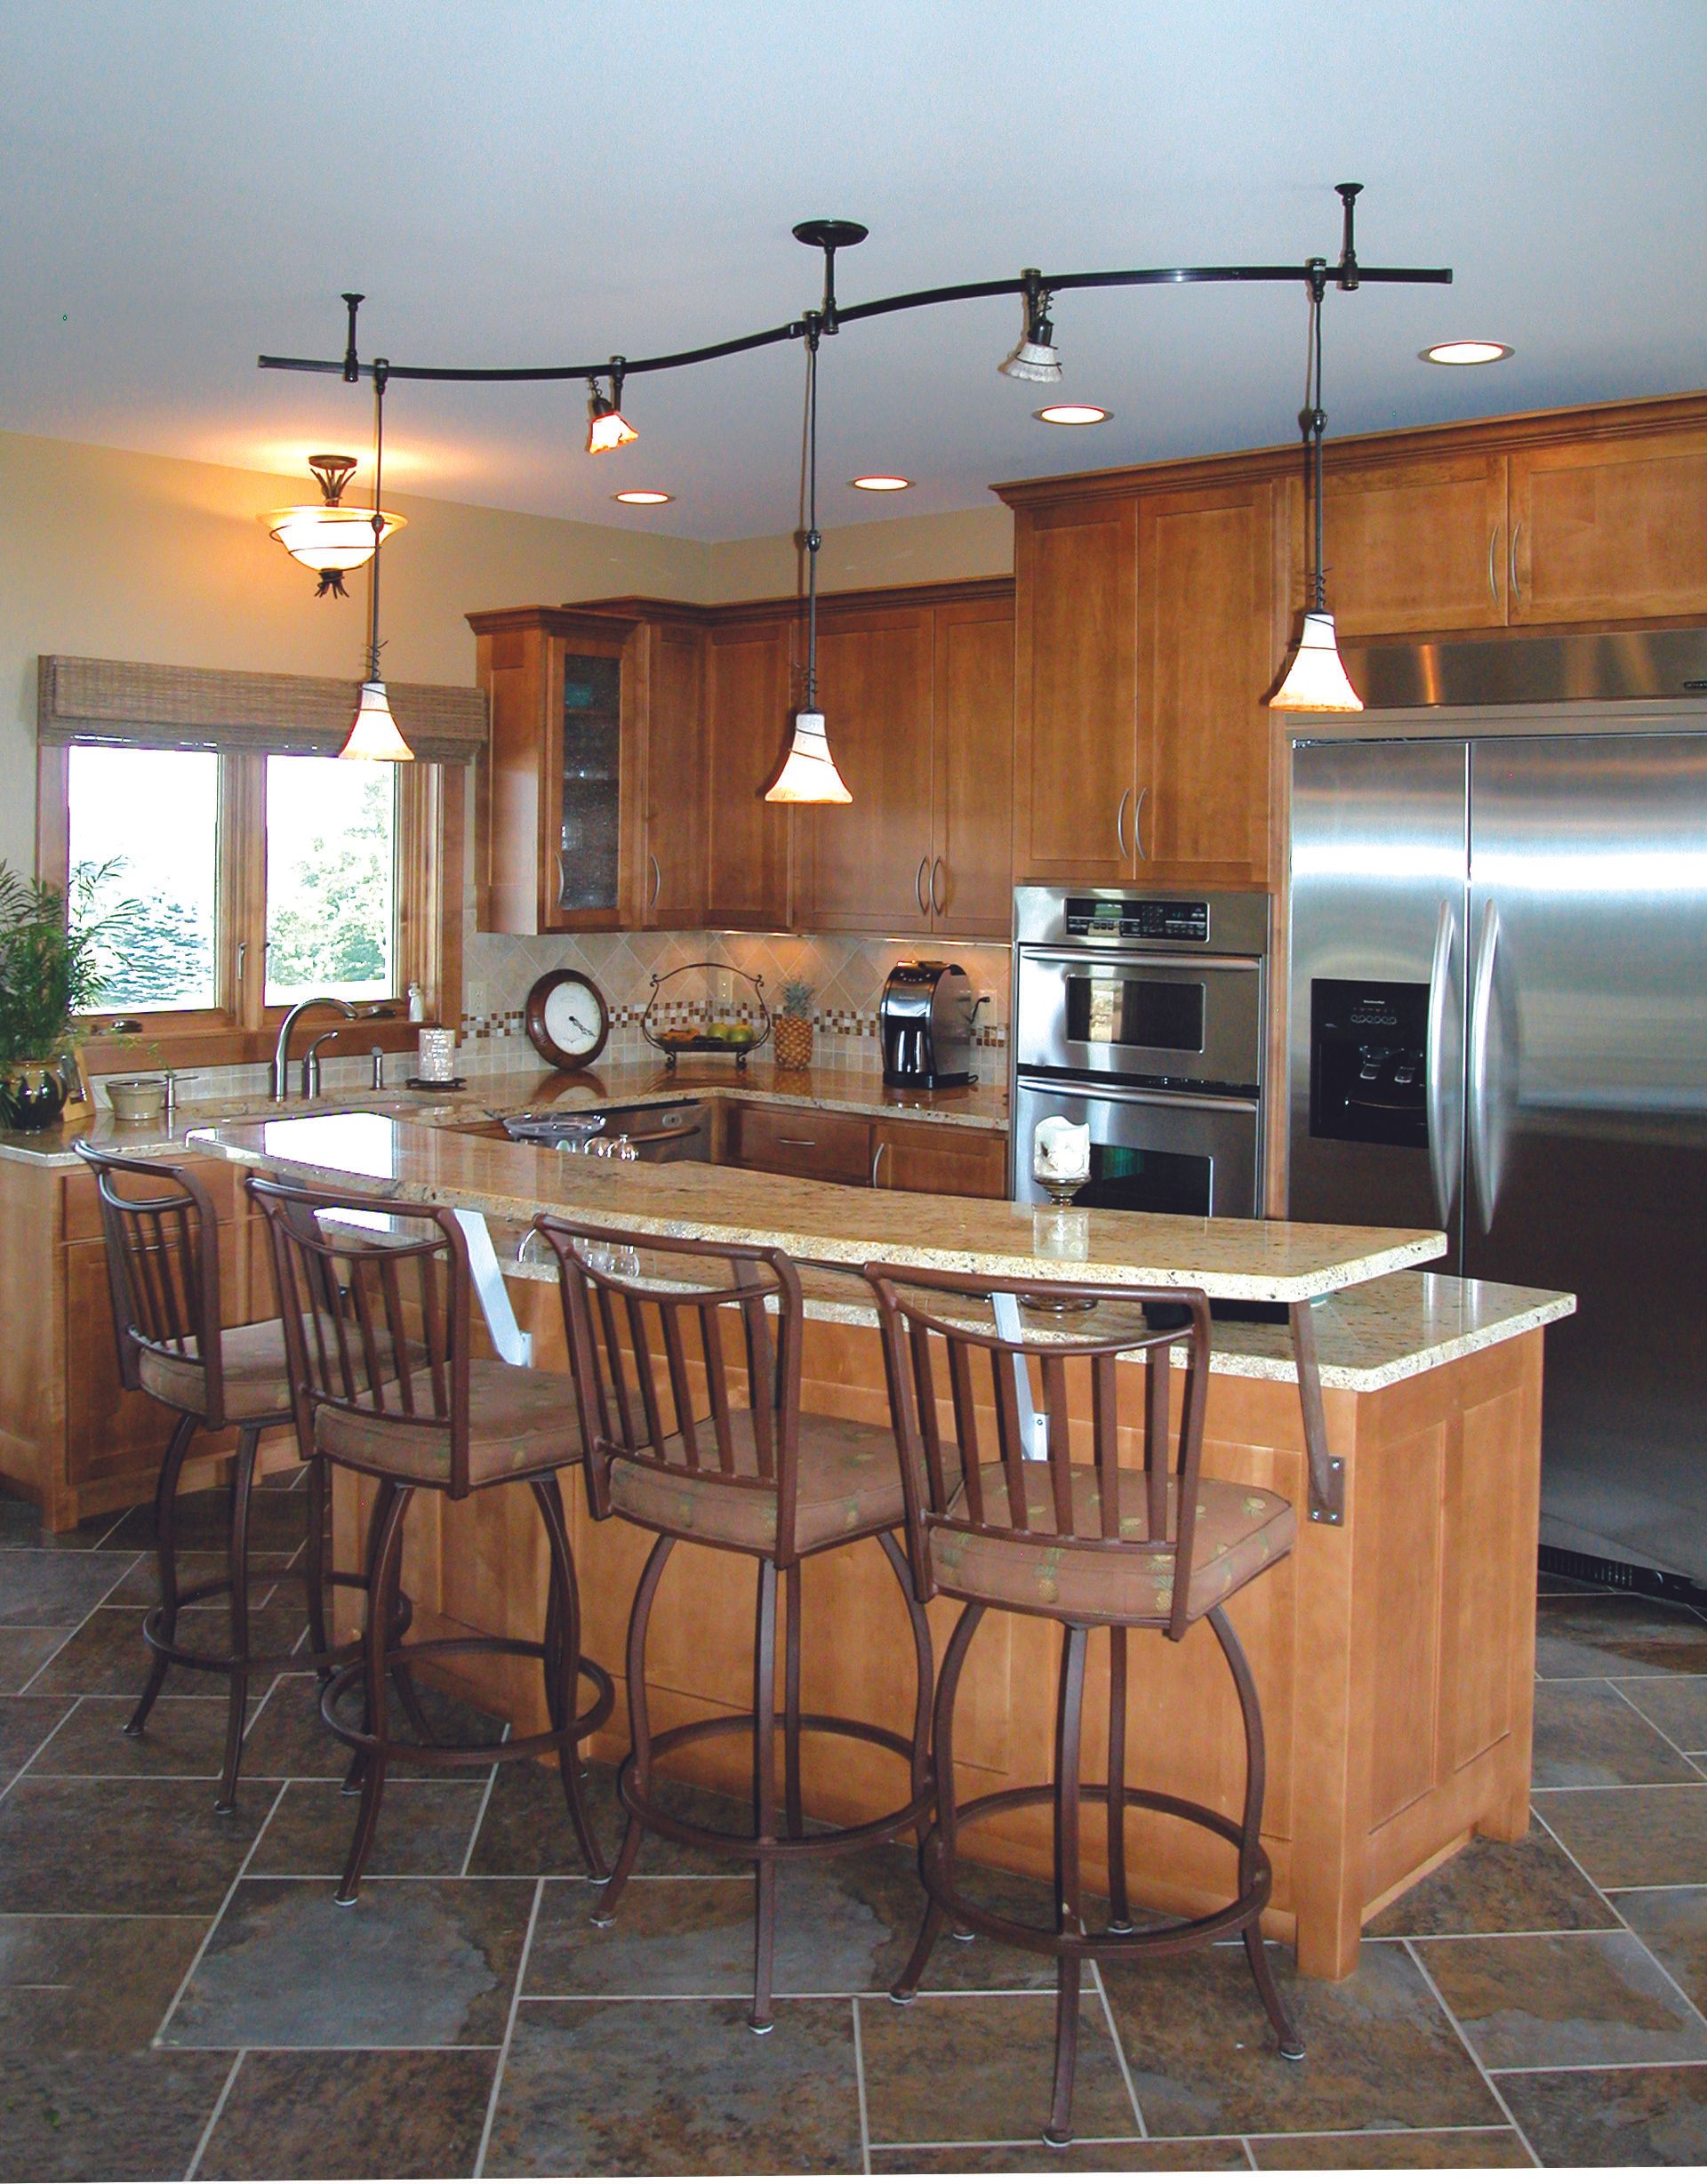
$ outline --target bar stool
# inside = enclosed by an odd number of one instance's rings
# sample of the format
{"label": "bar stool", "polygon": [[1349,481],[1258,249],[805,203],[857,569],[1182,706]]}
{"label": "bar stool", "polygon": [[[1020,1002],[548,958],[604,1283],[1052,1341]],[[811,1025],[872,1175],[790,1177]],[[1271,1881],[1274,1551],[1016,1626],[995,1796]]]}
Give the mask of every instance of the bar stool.
{"label": "bar stool", "polygon": [[[1263,1728],[1254,1682],[1225,1609],[1232,1595],[1290,1551],[1295,1527],[1291,1503],[1266,1490],[1200,1475],[1210,1344],[1210,1313],[1203,1292],[1012,1281],[871,1263],[863,1270],[878,1299],[892,1404],[912,1504],[910,1544],[920,1597],[941,1592],[966,1602],[944,1656],[933,1735],[938,1813],[920,1848],[920,1874],[930,1901],[914,1952],[891,1995],[910,2002],[945,1922],[1057,1958],[1056,2052],[1046,2143],[1070,2143],[1082,1962],[1175,1953],[1238,1933],[1283,2057],[1303,2057],[1263,1950],[1259,1923],[1273,1880],[1260,1834],[1264,1787]],[[1166,1792],[1127,1786],[1125,1757],[1127,1631],[1157,1630],[1177,1645],[1198,1620],[1207,1620],[1226,1658],[1239,1704],[1246,1748],[1246,1791],[1241,1821]],[[972,1640],[990,1608],[1050,1618],[1062,1626],[1054,1784],[1011,1788],[957,1803],[952,1746],[956,1697]],[[1129,1806],[1170,1815],[1223,1838],[1238,1851],[1237,1895],[1212,1912],[1134,1927],[1123,1825]],[[962,1888],[959,1831],[978,1819],[1042,1803],[1053,1806],[1056,1908],[1053,1931],[985,1910]],[[1110,1647],[1108,1781],[1081,1782],[1080,1743],[1088,1637],[1106,1627]],[[1081,1898],[1079,1821],[1082,1800],[1106,1806],[1110,1916],[1105,1931],[1086,1931]],[[1145,1377],[1141,1468],[1118,1466],[1120,1393],[1116,1357],[1141,1359]],[[1169,1449],[1169,1350],[1176,1344],[1187,1349],[1182,1422]],[[1153,1330],[1138,1309],[1147,1304],[1189,1309],[1190,1326]],[[1069,1327],[1056,1314],[1062,1306],[1095,1306],[1095,1317]],[[1043,1406],[1035,1405],[1033,1369],[1041,1375]]]}
{"label": "bar stool", "polygon": [[[257,1446],[263,1429],[290,1425],[293,1414],[284,1329],[278,1319],[228,1329],[222,1326],[220,1251],[216,1211],[205,1185],[190,1168],[168,1161],[113,1155],[78,1140],[75,1149],[94,1173],[101,1216],[121,1381],[126,1391],[141,1390],[180,1415],[160,1467],[154,1509],[159,1601],[144,1619],[144,1637],[154,1656],[145,1685],[124,1733],[140,1737],[172,1666],[226,1676],[229,1686],[228,1723],[216,1812],[229,1813],[235,1805],[251,1679],[312,1666],[324,1676],[354,1657],[352,1649],[329,1647],[325,1619],[325,1468],[317,1459],[309,1470],[304,1569],[282,1581],[304,1583],[311,1650],[308,1655],[257,1655],[249,1650],[247,1542]],[[233,1425],[239,1428],[231,1473],[226,1575],[182,1589],[176,1576],[176,1497],[183,1465],[198,1429],[219,1433]],[[219,1595],[228,1595],[230,1650],[221,1654],[188,1648],[176,1642],[180,1610]],[[359,1584],[353,1576],[334,1573],[335,1583]]]}
{"label": "bar stool", "polygon": [[[929,1628],[894,1532],[906,1514],[897,1453],[890,1429],[800,1411],[803,1297],[797,1268],[785,1252],[594,1228],[541,1216],[534,1224],[557,1257],[596,1516],[620,1515],[656,1535],[633,1601],[626,1649],[631,1746],[617,1778],[629,1823],[594,1923],[608,1926],[647,1832],[752,1862],[756,1883],[753,2001],[748,2021],[755,2034],[771,2031],[777,1876],[782,1862],[828,1857],[890,1839],[922,1820],[932,1802],[927,1737],[933,1668]],[[916,1709],[910,1738],[877,1724],[801,1710],[801,1571],[812,1554],[868,1538],[878,1541],[902,1594],[916,1653]],[[751,1556],[757,1565],[752,1710],[651,1732],[645,1690],[645,1638],[659,1585],[677,1541]],[[802,1732],[824,1733],[888,1750],[909,1762],[908,1800],[877,1819],[807,1834],[800,1770]],[[729,1735],[751,1740],[754,1826],[747,1835],[706,1827],[670,1814],[653,1797],[655,1762],[692,1744]],[[781,1815],[776,1806],[776,1629],[778,1575],[785,1578]],[[730,1349],[737,1352],[746,1394],[732,1392]]]}
{"label": "bar stool", "polygon": [[[473,1281],[466,1241],[453,1211],[373,1196],[312,1190],[251,1176],[246,1188],[268,1221],[284,1319],[295,1423],[304,1457],[337,1464],[377,1481],[364,1557],[368,1607],[359,1658],[331,1676],[321,1695],[322,1720],[356,1754],[362,1800],[336,1902],[353,1905],[378,1825],[389,1762],[401,1755],[477,1769],[555,1753],[572,1827],[591,1877],[603,1880],[606,1870],[581,1794],[578,1745],[610,1715],[615,1691],[606,1670],[580,1652],[580,1601],[557,1472],[583,1463],[573,1388],[565,1377],[471,1356],[470,1316]],[[484,1636],[399,1643],[396,1626],[406,1512],[418,1491],[442,1494],[453,1502],[493,1487],[530,1487],[545,1528],[550,1575],[542,1641]],[[541,1662],[550,1728],[509,1742],[439,1744],[409,1697],[408,1674],[418,1662],[468,1654],[497,1654]],[[386,1676],[398,1674],[413,1739],[393,1738],[389,1729]],[[365,1707],[360,1729],[339,1718],[338,1702],[359,1682]],[[593,1700],[578,1712],[580,1679],[593,1685]],[[338,1297],[338,1312],[314,1309],[319,1297]]]}

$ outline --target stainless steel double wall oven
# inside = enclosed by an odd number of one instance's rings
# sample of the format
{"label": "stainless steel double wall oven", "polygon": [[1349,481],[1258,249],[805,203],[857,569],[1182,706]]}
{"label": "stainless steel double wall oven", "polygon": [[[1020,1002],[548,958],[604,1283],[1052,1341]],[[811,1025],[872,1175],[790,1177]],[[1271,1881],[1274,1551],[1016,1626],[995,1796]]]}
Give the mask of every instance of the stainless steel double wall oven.
{"label": "stainless steel double wall oven", "polygon": [[1033,1131],[1043,1116],[1062,1115],[1091,1129],[1091,1173],[1076,1202],[1120,1209],[1252,1217],[1261,1210],[1262,1067],[1270,904],[1262,893],[1186,893],[1024,887],[1016,890],[1011,1077],[1014,1197],[1029,1200],[1046,1196],[1030,1175]]}

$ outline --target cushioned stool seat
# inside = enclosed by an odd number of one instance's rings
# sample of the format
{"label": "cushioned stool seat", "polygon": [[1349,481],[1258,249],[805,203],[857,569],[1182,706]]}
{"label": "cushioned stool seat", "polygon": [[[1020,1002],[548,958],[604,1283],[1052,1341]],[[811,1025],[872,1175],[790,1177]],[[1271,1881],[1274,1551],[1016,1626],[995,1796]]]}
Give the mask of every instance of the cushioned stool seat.
{"label": "cushioned stool seat", "polygon": [[[223,1329],[220,1347],[225,1417],[233,1423],[276,1418],[290,1412],[292,1397],[283,1323],[277,1319]],[[196,1337],[186,1337],[186,1355],[145,1348],[137,1358],[141,1388],[156,1399],[185,1412],[206,1415],[205,1372],[196,1353]]]}
{"label": "cushioned stool seat", "polygon": [[[581,1462],[581,1447],[573,1383],[568,1377],[476,1358],[469,1362],[469,1409],[468,1474],[469,1488]],[[416,1416],[405,1412],[396,1382],[381,1390],[387,1416],[319,1403],[314,1411],[316,1445],[333,1459],[426,1484],[448,1484],[451,1469],[451,1426],[420,1416],[421,1393],[416,1389]]]}

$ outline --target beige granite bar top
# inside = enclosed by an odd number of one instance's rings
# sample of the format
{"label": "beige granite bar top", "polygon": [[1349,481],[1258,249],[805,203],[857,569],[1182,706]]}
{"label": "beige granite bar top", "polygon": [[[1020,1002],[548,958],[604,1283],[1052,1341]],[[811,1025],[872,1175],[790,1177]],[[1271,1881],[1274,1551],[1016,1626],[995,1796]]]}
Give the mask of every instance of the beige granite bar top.
{"label": "beige granite bar top", "polygon": [[744,1072],[716,1063],[681,1063],[674,1073],[650,1063],[620,1064],[573,1074],[536,1069],[474,1076],[461,1089],[446,1092],[332,1092],[318,1100],[274,1103],[264,1094],[179,1104],[172,1129],[161,1122],[122,1124],[103,1106],[87,1128],[63,1126],[32,1133],[0,1130],[0,1158],[52,1167],[75,1167],[74,1142],[81,1136],[102,1150],[167,1158],[182,1151],[188,1131],[247,1119],[315,1116],[356,1111],[385,1112],[451,1128],[527,1112],[587,1112],[605,1105],[665,1104],[686,1097],[724,1095],[757,1104],[793,1105],[912,1120],[1006,1133],[1009,1115],[1006,1079],[935,1092],[902,1091],[885,1087],[879,1071],[848,1067],[782,1071],[769,1064],[750,1063]]}
{"label": "beige granite bar top", "polygon": [[350,1186],[402,1202],[450,1204],[524,1223],[541,1208],[637,1232],[778,1245],[796,1257],[846,1265],[888,1257],[911,1265],[1042,1280],[1066,1277],[1125,1284],[1202,1288],[1222,1298],[1290,1302],[1312,1298],[1443,1256],[1447,1239],[1437,1232],[1073,1209],[1063,1218],[1048,1207],[860,1189],[697,1164],[621,1164],[426,1126],[377,1111],[193,1129],[193,1147],[320,1186]]}

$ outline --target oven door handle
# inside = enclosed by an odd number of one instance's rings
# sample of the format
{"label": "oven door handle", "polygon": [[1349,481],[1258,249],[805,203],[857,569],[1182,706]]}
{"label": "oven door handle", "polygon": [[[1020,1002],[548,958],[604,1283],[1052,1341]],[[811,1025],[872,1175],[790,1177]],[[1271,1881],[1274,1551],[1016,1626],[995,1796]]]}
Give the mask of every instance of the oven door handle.
{"label": "oven door handle", "polygon": [[1055,1099],[1135,1106],[1158,1106],[1233,1115],[1255,1115],[1261,1111],[1258,1100],[1224,1095],[1199,1095],[1106,1085],[1083,1080],[1066,1084],[1058,1080],[1036,1080],[1021,1076],[1016,1080],[1015,1095],[1030,1093]]}
{"label": "oven door handle", "polygon": [[1021,976],[1031,966],[1060,967],[1085,973],[1105,974],[1113,971],[1188,970],[1205,976],[1230,973],[1246,975],[1261,972],[1263,959],[1253,956],[1220,955],[1210,957],[1149,953],[1142,954],[1046,950],[1027,946],[1019,951]]}

